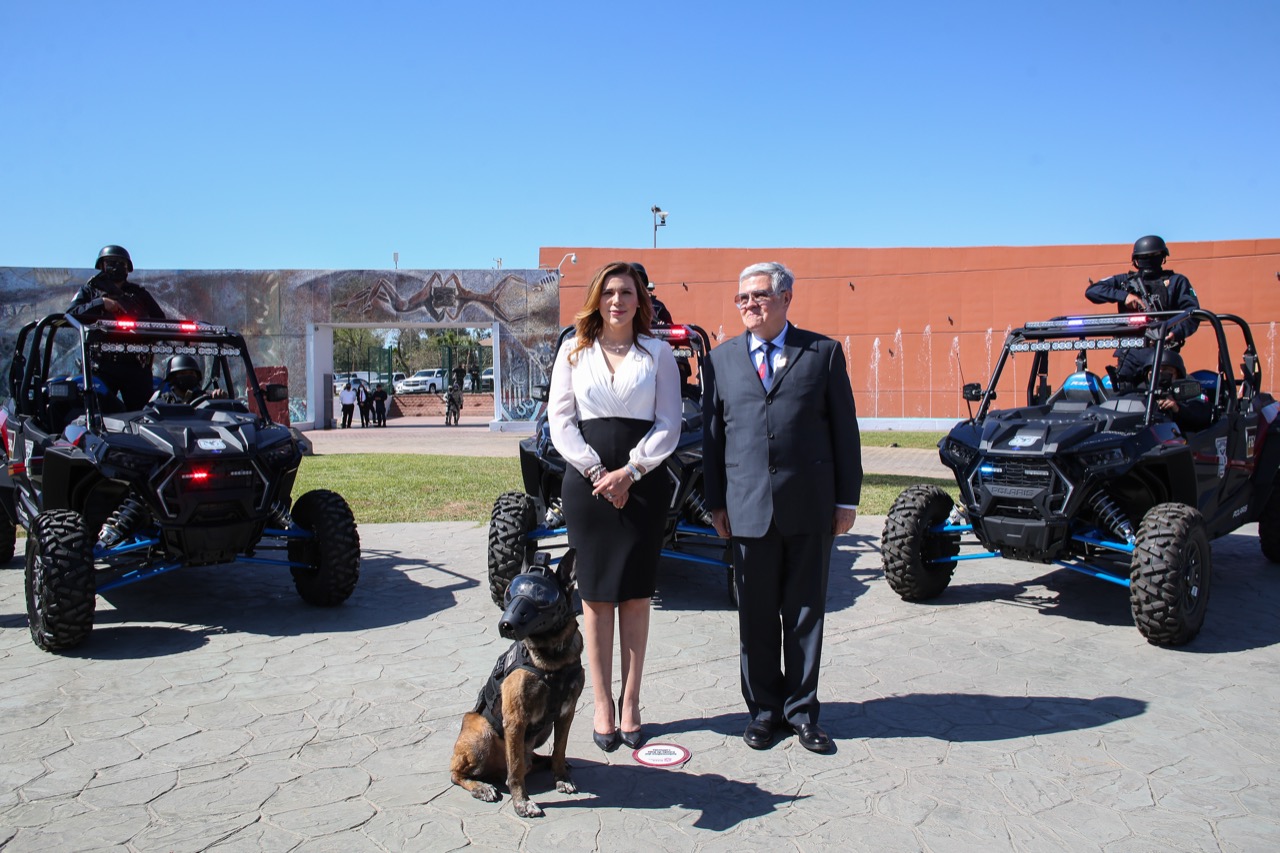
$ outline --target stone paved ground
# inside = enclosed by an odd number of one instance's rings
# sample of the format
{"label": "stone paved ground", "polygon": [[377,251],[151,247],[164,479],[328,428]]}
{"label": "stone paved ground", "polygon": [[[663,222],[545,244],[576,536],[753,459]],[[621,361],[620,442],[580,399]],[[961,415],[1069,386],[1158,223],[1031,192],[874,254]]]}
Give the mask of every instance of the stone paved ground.
{"label": "stone paved ground", "polygon": [[735,616],[727,607],[722,573],[688,564],[666,563],[655,607],[644,702],[647,731],[694,753],[680,770],[645,768],[624,751],[606,755],[592,746],[586,703],[569,739],[578,795],[557,794],[548,777],[533,777],[531,789],[548,816],[521,820],[509,805],[480,803],[449,783],[447,764],[460,719],[502,647],[484,578],[486,528],[466,523],[364,526],[362,582],[346,606],[327,610],[305,606],[280,570],[242,565],[177,572],[100,597],[97,627],[87,645],[63,657],[42,653],[27,638],[20,560],[0,572],[0,846],[9,851],[95,851],[635,850],[1126,851],[1274,850],[1280,848],[1280,760],[1275,721],[1280,698],[1280,571],[1261,560],[1254,527],[1214,543],[1215,581],[1207,626],[1196,643],[1178,651],[1150,647],[1131,624],[1124,590],[1064,571],[1000,560],[963,564],[948,594],[926,605],[900,602],[883,581],[877,547],[881,518],[871,517],[839,540],[830,592],[823,677],[824,721],[838,743],[834,756],[810,755],[790,738],[761,753],[746,748],[739,737],[746,720],[738,690]]}

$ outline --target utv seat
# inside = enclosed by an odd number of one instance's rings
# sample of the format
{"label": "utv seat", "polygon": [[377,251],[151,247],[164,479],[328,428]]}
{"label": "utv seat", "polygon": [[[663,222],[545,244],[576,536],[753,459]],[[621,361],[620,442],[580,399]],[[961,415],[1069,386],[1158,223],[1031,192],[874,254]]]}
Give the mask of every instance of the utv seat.
{"label": "utv seat", "polygon": [[1069,375],[1061,386],[1048,401],[1055,411],[1080,411],[1089,406],[1102,404],[1108,400],[1109,396],[1100,377],[1087,370]]}

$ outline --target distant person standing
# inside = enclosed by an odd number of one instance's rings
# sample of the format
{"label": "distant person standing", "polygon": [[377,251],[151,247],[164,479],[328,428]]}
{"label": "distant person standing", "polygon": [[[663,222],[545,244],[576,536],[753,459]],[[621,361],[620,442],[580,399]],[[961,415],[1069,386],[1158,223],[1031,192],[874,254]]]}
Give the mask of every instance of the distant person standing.
{"label": "distant person standing", "polygon": [[356,393],[362,428],[370,426],[372,403],[371,396],[369,390],[365,384],[362,382],[357,384]]}
{"label": "distant person standing", "polygon": [[[165,314],[153,297],[142,287],[129,281],[127,277],[134,269],[129,253],[120,245],[107,245],[100,250],[95,266],[98,271],[79,291],[66,313],[86,324],[105,319],[165,319]],[[154,391],[149,356],[122,353],[99,356],[94,366],[95,375],[102,379],[111,393],[118,393],[127,410],[139,409],[148,402]]]}
{"label": "distant person standing", "polygon": [[374,390],[371,395],[373,404],[373,417],[374,425],[380,427],[386,427],[386,404],[388,395],[381,383],[377,383]]}
{"label": "distant person standing", "polygon": [[341,407],[341,428],[350,428],[357,399],[356,393],[352,388],[349,382],[344,385],[339,395],[339,399]]}

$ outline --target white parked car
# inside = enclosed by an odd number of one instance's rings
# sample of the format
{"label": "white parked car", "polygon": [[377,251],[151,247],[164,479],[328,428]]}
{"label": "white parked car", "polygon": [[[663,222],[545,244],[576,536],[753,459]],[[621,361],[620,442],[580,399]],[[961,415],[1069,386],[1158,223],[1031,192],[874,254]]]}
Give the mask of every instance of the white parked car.
{"label": "white parked car", "polygon": [[420,370],[401,382],[395,385],[396,394],[435,393],[442,391],[447,386],[444,368]]}

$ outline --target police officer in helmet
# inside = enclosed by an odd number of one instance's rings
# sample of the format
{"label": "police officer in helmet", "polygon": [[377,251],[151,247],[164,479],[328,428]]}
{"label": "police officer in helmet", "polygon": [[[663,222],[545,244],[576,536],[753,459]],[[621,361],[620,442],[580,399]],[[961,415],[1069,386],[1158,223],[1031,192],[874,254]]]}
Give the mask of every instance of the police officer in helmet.
{"label": "police officer in helmet", "polygon": [[1145,382],[1155,383],[1160,394],[1157,398],[1157,406],[1160,412],[1175,422],[1183,432],[1193,432],[1207,428],[1212,420],[1212,408],[1208,400],[1203,394],[1192,399],[1179,401],[1169,392],[1174,381],[1187,378],[1187,373],[1184,361],[1178,353],[1167,350],[1163,355],[1158,376],[1153,376],[1152,366],[1145,367]]}
{"label": "police officer in helmet", "polygon": [[653,323],[663,325],[670,325],[674,323],[671,313],[656,295],[656,287],[649,279],[645,267],[636,261],[630,264],[643,284],[651,302],[653,311]]}
{"label": "police officer in helmet", "polygon": [[[1169,251],[1165,241],[1157,235],[1147,235],[1138,239],[1133,246],[1132,259],[1134,270],[1091,283],[1084,294],[1094,304],[1116,303],[1121,313],[1168,311],[1181,311],[1201,308],[1197,296],[1187,277],[1163,267]],[[1125,381],[1136,382],[1141,378],[1141,370],[1146,366],[1135,361],[1130,350],[1117,351],[1119,376]],[[1175,349],[1198,328],[1199,320],[1188,317],[1169,332],[1169,342]]]}
{"label": "police officer in helmet", "polygon": [[[128,280],[128,275],[134,268],[129,253],[120,245],[107,245],[99,252],[95,267],[98,271],[79,291],[66,313],[87,324],[106,319],[124,318],[133,319],[165,319],[165,314],[153,297],[142,287]],[[94,366],[96,375],[103,380],[111,394],[119,394],[126,410],[140,409],[152,395],[151,366],[150,356],[119,353],[99,356]]]}
{"label": "police officer in helmet", "polygon": [[95,266],[98,271],[79,291],[67,312],[87,323],[95,320],[120,316],[135,319],[164,319],[164,312],[149,293],[142,287],[128,280],[128,274],[135,270],[129,254],[121,245],[107,245],[100,250]]}
{"label": "police officer in helmet", "polygon": [[171,356],[166,366],[165,381],[161,391],[157,392],[156,399],[162,402],[173,403],[191,403],[202,395],[203,372],[197,359],[187,353]]}

